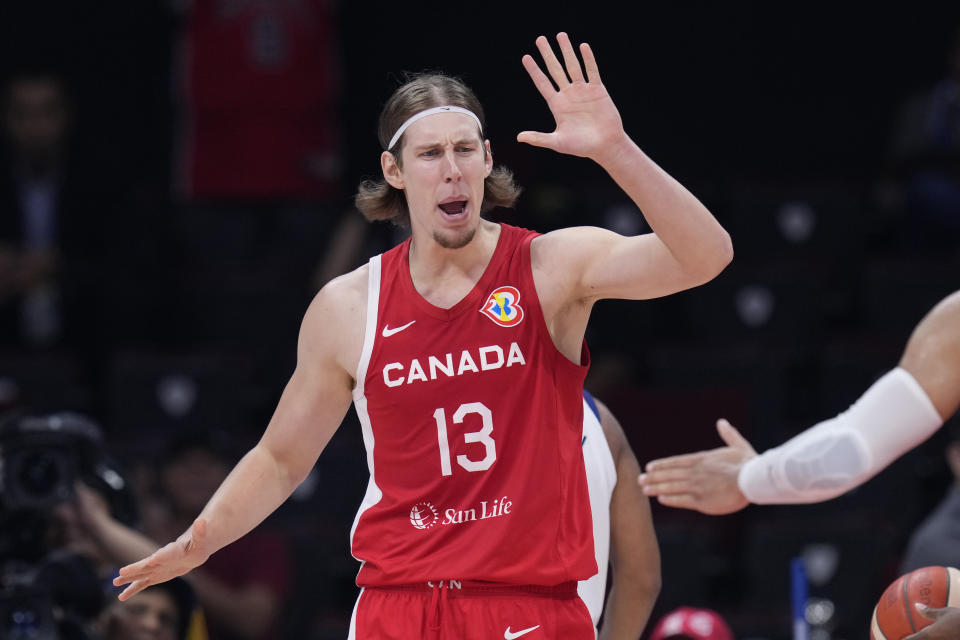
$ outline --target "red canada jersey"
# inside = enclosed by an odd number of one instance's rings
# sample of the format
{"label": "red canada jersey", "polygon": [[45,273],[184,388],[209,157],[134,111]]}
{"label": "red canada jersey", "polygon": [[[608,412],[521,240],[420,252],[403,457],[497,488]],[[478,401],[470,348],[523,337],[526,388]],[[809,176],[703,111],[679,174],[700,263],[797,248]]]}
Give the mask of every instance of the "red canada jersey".
{"label": "red canada jersey", "polygon": [[371,260],[366,333],[353,396],[366,445],[370,482],[351,532],[352,554],[363,562],[357,580],[359,586],[384,586],[443,580],[474,580],[510,584],[549,585],[586,578],[598,572],[593,552],[592,523],[581,445],[583,418],[582,388],[590,357],[584,343],[580,365],[572,362],[557,350],[547,329],[533,280],[529,245],[537,233],[503,224],[495,252],[479,281],[462,300],[447,310],[430,304],[415,290],[410,273],[408,241]]}

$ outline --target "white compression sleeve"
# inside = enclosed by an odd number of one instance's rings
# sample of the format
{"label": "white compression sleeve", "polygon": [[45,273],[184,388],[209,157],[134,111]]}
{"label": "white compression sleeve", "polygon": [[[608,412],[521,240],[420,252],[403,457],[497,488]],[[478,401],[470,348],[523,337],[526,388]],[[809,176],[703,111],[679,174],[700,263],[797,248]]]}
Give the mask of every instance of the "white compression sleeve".
{"label": "white compression sleeve", "polygon": [[923,389],[912,375],[900,368],[895,368],[879,379],[846,411],[807,430],[783,444],[747,462],[739,473],[738,484],[747,499],[756,504],[811,503],[834,498],[870,479],[894,460],[925,440],[941,426],[943,421]]}

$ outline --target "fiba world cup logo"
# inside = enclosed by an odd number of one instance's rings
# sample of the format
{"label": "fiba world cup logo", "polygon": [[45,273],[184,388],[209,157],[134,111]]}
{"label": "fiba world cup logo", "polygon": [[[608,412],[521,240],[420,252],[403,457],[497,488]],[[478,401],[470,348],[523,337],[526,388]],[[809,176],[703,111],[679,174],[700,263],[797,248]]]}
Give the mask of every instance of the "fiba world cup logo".
{"label": "fiba world cup logo", "polygon": [[437,523],[439,515],[435,506],[429,502],[421,502],[414,505],[410,511],[410,521],[413,526],[418,529],[428,529],[432,527]]}
{"label": "fiba world cup logo", "polygon": [[520,292],[513,286],[500,286],[490,294],[480,311],[500,326],[509,327],[519,324],[523,318],[523,309],[518,303],[520,299]]}

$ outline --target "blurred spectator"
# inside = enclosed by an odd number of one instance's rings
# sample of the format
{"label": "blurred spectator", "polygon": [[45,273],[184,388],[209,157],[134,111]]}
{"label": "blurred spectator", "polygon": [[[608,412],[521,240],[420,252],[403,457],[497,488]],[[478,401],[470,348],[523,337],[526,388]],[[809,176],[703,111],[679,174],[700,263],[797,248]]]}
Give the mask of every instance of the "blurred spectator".
{"label": "blurred spectator", "polygon": [[157,548],[157,544],[135,529],[120,521],[110,508],[104,495],[81,483],[76,483],[74,501],[59,504],[55,509],[64,547],[93,562],[103,590],[109,597],[97,623],[104,640],[208,640],[203,612],[198,608],[192,586],[180,578],[151,588],[137,595],[147,598],[136,597],[122,603],[115,598],[117,592],[111,582],[119,566]]}
{"label": "blurred spectator", "polygon": [[177,578],[168,582],[148,588],[125,602],[114,600],[104,611],[99,622],[103,640],[203,640],[206,636],[190,624],[191,616],[194,609],[194,597],[191,588],[181,579]]}
{"label": "blurred spectator", "polygon": [[649,640],[733,640],[734,636],[730,628],[721,616],[713,610],[681,607],[666,615],[658,622],[651,635]]}
{"label": "blurred spectator", "polygon": [[960,425],[955,424],[950,432],[951,439],[946,447],[945,456],[954,480],[946,495],[937,507],[920,525],[911,536],[901,567],[901,573],[906,573],[926,566],[960,566]]}
{"label": "blurred spectator", "polygon": [[902,183],[904,201],[908,214],[919,219],[923,233],[923,241],[954,241],[960,237],[960,28],[957,28],[947,52],[947,72],[933,87],[908,101],[902,111],[893,142],[893,168]]}
{"label": "blurred spectator", "polygon": [[[211,556],[204,566],[191,572],[189,577],[205,614],[211,640],[278,638],[285,598],[288,594],[291,574],[287,547],[280,538],[261,528]],[[174,441],[160,469],[161,503],[145,510],[145,527],[147,535],[154,540],[175,539],[191,525],[195,516],[226,477],[235,461],[234,445],[221,433],[191,432]]]}
{"label": "blurred spectator", "polygon": [[96,263],[102,251],[102,212],[107,203],[90,189],[91,182],[79,175],[77,164],[70,159],[69,136],[72,123],[72,110],[64,79],[48,69],[14,73],[4,85],[2,97],[2,131],[5,144],[5,152],[0,172],[0,342],[6,346],[43,347],[85,342],[92,328],[93,299],[98,287]]}

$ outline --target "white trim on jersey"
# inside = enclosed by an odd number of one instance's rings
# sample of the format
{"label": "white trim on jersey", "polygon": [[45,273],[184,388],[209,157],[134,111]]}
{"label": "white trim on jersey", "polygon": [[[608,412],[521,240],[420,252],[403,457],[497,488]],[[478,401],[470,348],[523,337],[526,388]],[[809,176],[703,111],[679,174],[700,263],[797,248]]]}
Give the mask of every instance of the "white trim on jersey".
{"label": "white trim on jersey", "polygon": [[600,422],[585,399],[583,405],[583,438],[582,447],[593,523],[594,545],[598,573],[588,579],[578,583],[578,594],[586,605],[596,626],[601,615],[606,591],[610,541],[610,502],[614,488],[617,482],[617,472],[614,460]]}
{"label": "white trim on jersey", "polygon": [[360,600],[364,593],[364,588],[361,588],[353,609],[350,622],[347,640],[356,640],[356,618]]}
{"label": "white trim on jersey", "polygon": [[367,457],[368,470],[370,475],[366,492],[353,522],[350,533],[351,551],[353,547],[353,536],[363,513],[381,500],[383,492],[376,483],[373,452],[374,448],[374,439],[371,422],[367,409],[367,400],[364,393],[364,384],[377,332],[378,312],[381,276],[381,259],[378,254],[369,260],[367,308],[364,342],[356,374],[356,385],[353,391],[354,404],[361,426]]}

